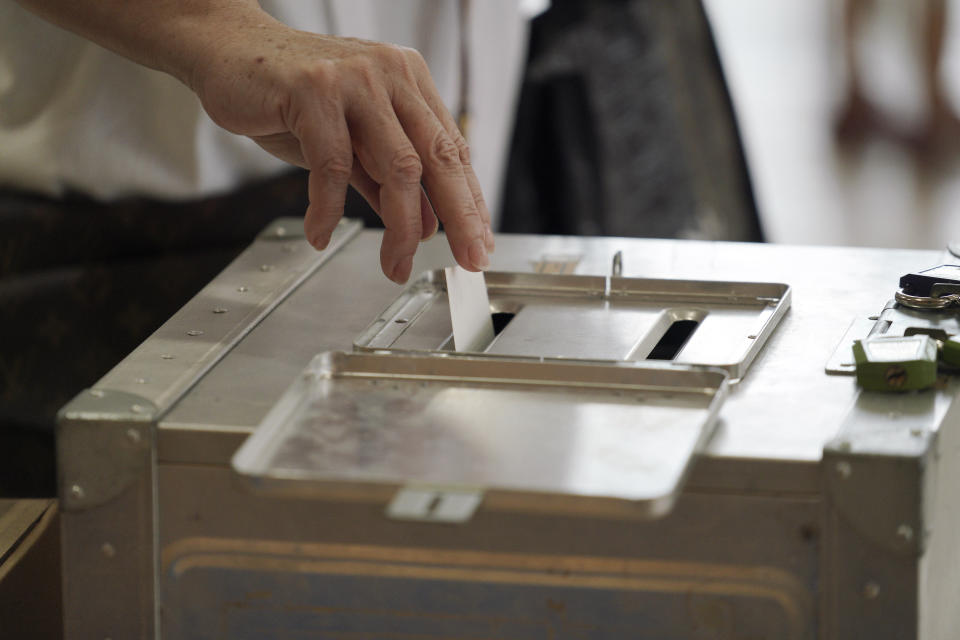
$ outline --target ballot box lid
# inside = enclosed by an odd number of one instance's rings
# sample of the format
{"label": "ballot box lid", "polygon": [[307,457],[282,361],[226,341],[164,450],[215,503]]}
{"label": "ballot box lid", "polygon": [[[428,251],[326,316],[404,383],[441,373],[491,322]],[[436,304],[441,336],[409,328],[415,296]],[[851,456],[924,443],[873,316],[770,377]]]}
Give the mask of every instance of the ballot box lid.
{"label": "ballot box lid", "polygon": [[257,491],[273,495],[322,493],[335,483],[372,483],[398,487],[429,487],[480,492],[489,490],[630,501],[637,515],[653,517],[667,513],[680,489],[694,456],[703,449],[715,426],[717,413],[726,395],[728,375],[720,369],[675,366],[666,368],[639,363],[592,363],[536,359],[495,359],[454,355],[447,357],[408,354],[327,352],[318,355],[288,389],[233,458],[234,469]]}

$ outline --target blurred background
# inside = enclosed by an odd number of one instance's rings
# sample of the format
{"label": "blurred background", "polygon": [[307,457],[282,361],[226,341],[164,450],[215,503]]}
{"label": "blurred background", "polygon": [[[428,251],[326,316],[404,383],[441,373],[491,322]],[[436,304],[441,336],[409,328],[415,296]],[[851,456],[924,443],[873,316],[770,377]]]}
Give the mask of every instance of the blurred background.
{"label": "blurred background", "polygon": [[662,237],[719,240],[763,240],[782,243],[941,249],[960,236],[960,124],[955,107],[960,102],[960,22],[956,2],[945,0],[682,0],[655,2],[642,0],[553,0],[548,10],[533,20],[503,199],[502,231]]}
{"label": "blurred background", "polygon": [[960,237],[960,135],[953,105],[960,104],[960,12],[956,2],[878,0],[855,2],[835,0],[704,0],[735,111],[766,239],[774,242],[924,248],[941,248]]}

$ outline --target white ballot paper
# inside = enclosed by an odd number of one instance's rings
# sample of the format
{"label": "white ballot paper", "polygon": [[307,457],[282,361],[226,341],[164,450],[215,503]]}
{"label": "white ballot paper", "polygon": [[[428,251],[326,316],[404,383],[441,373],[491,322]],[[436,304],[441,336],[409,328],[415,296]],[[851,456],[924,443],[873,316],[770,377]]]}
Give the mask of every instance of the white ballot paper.
{"label": "white ballot paper", "polygon": [[445,268],[448,298],[454,339],[455,351],[482,351],[493,341],[494,333],[487,290],[483,272],[469,272],[458,266]]}

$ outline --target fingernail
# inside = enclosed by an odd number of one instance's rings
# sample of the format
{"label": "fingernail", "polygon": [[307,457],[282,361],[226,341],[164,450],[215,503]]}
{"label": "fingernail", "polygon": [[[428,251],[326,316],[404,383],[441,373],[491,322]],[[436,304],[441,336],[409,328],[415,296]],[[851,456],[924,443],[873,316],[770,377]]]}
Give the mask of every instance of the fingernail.
{"label": "fingernail", "polygon": [[489,268],[490,262],[484,240],[478,239],[468,248],[468,256],[473,267],[480,270],[485,270]]}
{"label": "fingernail", "polygon": [[313,237],[310,243],[315,249],[319,251],[324,249],[328,246],[331,239],[331,234],[320,234]]}
{"label": "fingernail", "polygon": [[493,233],[489,226],[486,226],[484,234],[484,240],[486,249],[489,253],[493,253],[495,250],[495,242]]}
{"label": "fingernail", "polygon": [[409,278],[412,268],[412,258],[408,257],[400,259],[394,266],[389,277],[393,281],[399,284],[404,284]]}
{"label": "fingernail", "polygon": [[421,242],[425,242],[429,240],[435,236],[438,230],[439,225],[435,223],[431,230],[427,236],[421,239]]}

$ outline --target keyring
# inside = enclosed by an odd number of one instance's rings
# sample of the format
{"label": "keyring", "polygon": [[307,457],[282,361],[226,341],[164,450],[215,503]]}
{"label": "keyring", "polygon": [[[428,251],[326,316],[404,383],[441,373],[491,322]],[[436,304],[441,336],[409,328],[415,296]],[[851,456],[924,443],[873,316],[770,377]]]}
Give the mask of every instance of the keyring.
{"label": "keyring", "polygon": [[915,296],[904,293],[901,289],[895,293],[895,300],[900,304],[910,308],[922,310],[934,310],[945,309],[954,305],[960,302],[960,294],[949,294],[937,297],[923,296]]}

